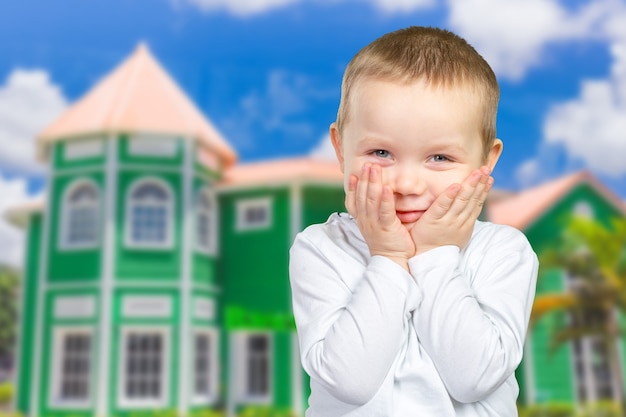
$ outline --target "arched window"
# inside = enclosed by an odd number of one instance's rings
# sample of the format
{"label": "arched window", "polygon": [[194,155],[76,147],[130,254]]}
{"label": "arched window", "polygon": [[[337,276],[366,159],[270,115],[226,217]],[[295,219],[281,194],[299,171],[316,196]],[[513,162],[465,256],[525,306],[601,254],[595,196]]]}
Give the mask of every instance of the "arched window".
{"label": "arched window", "polygon": [[127,199],[126,241],[129,246],[148,247],[171,247],[172,243],[173,199],[169,186],[159,179],[145,179],[138,181],[130,188]]}
{"label": "arched window", "polygon": [[61,247],[66,249],[83,248],[88,248],[96,246],[98,241],[99,219],[99,192],[97,187],[91,180],[78,180],[68,187],[63,198],[62,209],[62,217]]}
{"label": "arched window", "polygon": [[209,253],[214,253],[216,249],[217,228],[216,213],[216,206],[214,196],[208,188],[203,188],[197,193],[195,205],[195,219],[196,247],[201,251]]}

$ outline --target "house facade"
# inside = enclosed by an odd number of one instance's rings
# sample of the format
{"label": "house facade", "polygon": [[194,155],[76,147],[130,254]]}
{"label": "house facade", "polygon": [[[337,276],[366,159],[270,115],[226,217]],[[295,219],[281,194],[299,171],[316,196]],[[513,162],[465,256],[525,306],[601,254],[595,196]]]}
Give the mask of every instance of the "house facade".
{"label": "house facade", "polygon": [[303,412],[308,386],[300,365],[288,281],[288,251],[293,238],[306,224],[322,221],[343,205],[341,174],[335,164],[305,160],[280,161],[236,166],[234,152],[182,93],[142,45],[132,56],[37,137],[41,154],[51,167],[46,200],[39,208],[12,213],[14,220],[27,228],[27,243],[18,365],[17,409],[29,416],[114,416],[154,414],[156,410],[170,410],[183,416],[215,409],[233,416],[249,405],[263,405]]}
{"label": "house facade", "polygon": [[[620,400],[624,394],[619,392],[620,380],[626,373],[625,333],[621,332],[616,346],[619,356],[621,375],[617,375],[611,368],[609,353],[599,336],[584,336],[556,347],[552,346],[554,333],[573,318],[563,312],[555,311],[544,316],[535,323],[527,337],[523,362],[516,372],[520,385],[520,402],[526,404],[553,402],[578,403]],[[523,231],[537,253],[562,244],[559,239],[564,227],[573,216],[583,216],[609,226],[611,219],[626,217],[626,204],[588,172],[578,172],[501,199],[492,200],[488,206],[487,215],[491,221],[511,225]],[[570,289],[572,281],[563,271],[556,269],[546,270],[541,268],[536,295],[562,293]],[[614,312],[621,328],[625,318],[618,312]],[[591,319],[607,321],[607,317],[596,317]]]}

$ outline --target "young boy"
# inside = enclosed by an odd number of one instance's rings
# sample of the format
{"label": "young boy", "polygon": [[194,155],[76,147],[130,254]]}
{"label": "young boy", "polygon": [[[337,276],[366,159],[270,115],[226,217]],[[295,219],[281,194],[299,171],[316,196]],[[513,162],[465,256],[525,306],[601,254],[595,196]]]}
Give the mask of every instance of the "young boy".
{"label": "young boy", "polygon": [[493,182],[490,175],[502,151],[502,142],[494,136],[499,89],[494,73],[481,56],[464,40],[447,31],[433,28],[412,27],[384,35],[360,51],[350,62],[344,74],[341,101],[336,123],[331,124],[330,134],[345,180],[347,214],[333,214],[325,224],[313,225],[298,235],[291,249],[290,271],[294,308],[303,365],[312,380],[307,417],[350,416],[378,417],[517,416],[516,401],[519,389],[513,373],[520,362],[533,298],[538,264],[537,259],[525,237],[514,228],[476,221]]}

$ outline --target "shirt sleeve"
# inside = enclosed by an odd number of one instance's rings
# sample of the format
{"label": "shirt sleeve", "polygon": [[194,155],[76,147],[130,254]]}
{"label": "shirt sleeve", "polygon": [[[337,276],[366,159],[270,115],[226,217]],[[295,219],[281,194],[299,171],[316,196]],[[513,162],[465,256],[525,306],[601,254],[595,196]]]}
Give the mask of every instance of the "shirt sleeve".
{"label": "shirt sleeve", "polygon": [[[405,333],[410,325],[411,311],[416,309],[419,300],[414,280],[408,272],[387,258],[374,256],[365,267],[353,263],[354,259],[337,247],[320,249],[319,242],[314,243],[301,234],[296,239],[290,251],[290,275],[293,307],[300,346],[302,364],[308,374],[341,401],[357,405],[365,404],[374,396],[384,381],[397,355]],[[361,277],[348,285],[341,276],[359,269],[363,270]]]}
{"label": "shirt sleeve", "polygon": [[446,246],[437,248],[419,255],[409,260],[410,270],[421,290],[422,300],[413,321],[421,344],[432,359],[451,397],[460,402],[473,402],[481,400],[498,388],[515,370],[521,361],[525,336],[535,291],[538,263],[537,258],[523,234],[512,228],[492,225],[491,232],[473,238],[471,253],[463,261],[458,246]]}

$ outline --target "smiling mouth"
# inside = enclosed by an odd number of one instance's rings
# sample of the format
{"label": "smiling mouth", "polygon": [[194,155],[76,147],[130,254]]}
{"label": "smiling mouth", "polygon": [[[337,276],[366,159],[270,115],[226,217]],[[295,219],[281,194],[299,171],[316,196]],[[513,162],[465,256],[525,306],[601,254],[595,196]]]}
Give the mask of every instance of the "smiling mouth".
{"label": "smiling mouth", "polygon": [[396,214],[399,219],[403,224],[407,223],[411,223],[415,222],[421,218],[425,211],[423,210],[415,210],[413,211],[396,211]]}

